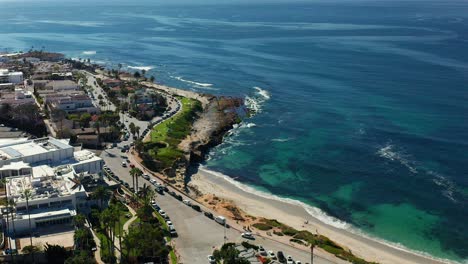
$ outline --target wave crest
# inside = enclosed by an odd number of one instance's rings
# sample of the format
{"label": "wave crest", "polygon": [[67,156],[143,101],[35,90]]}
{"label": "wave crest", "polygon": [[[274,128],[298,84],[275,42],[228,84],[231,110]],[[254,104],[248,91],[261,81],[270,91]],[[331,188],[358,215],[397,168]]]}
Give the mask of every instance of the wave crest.
{"label": "wave crest", "polygon": [[377,153],[380,157],[393,161],[397,161],[398,162],[402,165],[408,168],[410,172],[414,173],[418,172],[414,165],[413,166],[413,162],[409,160],[409,156],[406,154],[400,151],[395,150],[395,146],[389,143],[386,144],[386,145],[378,150]]}
{"label": "wave crest", "polygon": [[246,107],[254,113],[258,113],[262,112],[263,104],[264,106],[265,102],[271,99],[271,95],[268,91],[256,86],[254,87],[253,87],[256,91],[254,95],[245,97],[245,103]]}
{"label": "wave crest", "polygon": [[210,87],[214,84],[207,83],[203,83],[190,80],[184,79],[182,77],[178,76],[172,76],[170,77],[174,77],[173,78],[186,83],[192,84],[196,86],[203,87]]}
{"label": "wave crest", "polygon": [[155,67],[149,66],[127,66],[127,68],[138,70],[143,70],[148,71],[154,68]]}

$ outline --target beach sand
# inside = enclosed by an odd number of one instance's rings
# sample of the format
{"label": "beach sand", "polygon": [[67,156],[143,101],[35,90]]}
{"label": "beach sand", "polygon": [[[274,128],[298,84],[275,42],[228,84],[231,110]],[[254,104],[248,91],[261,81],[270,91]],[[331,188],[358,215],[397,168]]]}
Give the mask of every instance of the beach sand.
{"label": "beach sand", "polygon": [[436,260],[391,246],[370,238],[365,237],[340,228],[329,225],[313,217],[299,204],[291,203],[277,199],[268,198],[268,195],[259,195],[245,191],[239,187],[239,183],[235,183],[232,179],[227,179],[221,175],[201,167],[195,175],[193,175],[189,185],[206,195],[210,194],[230,201],[247,214],[258,217],[264,217],[270,219],[275,219],[296,229],[301,230],[307,230],[313,233],[318,233],[328,237],[342,246],[349,249],[356,255],[369,261],[374,261],[387,264],[394,263],[422,263],[426,264],[439,263],[451,263],[440,260]]}

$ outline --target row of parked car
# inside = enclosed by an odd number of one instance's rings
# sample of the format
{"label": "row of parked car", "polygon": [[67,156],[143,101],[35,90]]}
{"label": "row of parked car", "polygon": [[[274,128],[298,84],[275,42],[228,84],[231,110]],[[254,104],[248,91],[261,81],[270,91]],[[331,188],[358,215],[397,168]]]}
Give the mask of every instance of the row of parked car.
{"label": "row of parked car", "polygon": [[258,253],[262,256],[268,257],[269,259],[274,260],[275,260],[281,263],[292,264],[301,264],[301,261],[296,261],[290,256],[288,254],[287,258],[282,251],[278,251],[275,255],[275,252],[271,250],[270,251],[266,251],[261,244],[258,248]]}
{"label": "row of parked car", "polygon": [[106,164],[105,166],[104,164],[103,169],[109,178],[112,178],[119,182],[119,183],[123,185],[127,188],[131,189],[128,183],[127,183],[122,180],[116,175],[115,174]]}

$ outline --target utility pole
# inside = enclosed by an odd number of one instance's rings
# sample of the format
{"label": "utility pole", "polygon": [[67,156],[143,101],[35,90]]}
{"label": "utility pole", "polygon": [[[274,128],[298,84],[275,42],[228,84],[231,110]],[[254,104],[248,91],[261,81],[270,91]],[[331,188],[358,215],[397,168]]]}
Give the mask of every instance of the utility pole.
{"label": "utility pole", "polygon": [[224,244],[228,243],[227,242],[226,229],[226,220],[224,223]]}
{"label": "utility pole", "polygon": [[311,264],[313,264],[314,260],[314,251],[315,243],[312,243],[310,248],[311,250]]}

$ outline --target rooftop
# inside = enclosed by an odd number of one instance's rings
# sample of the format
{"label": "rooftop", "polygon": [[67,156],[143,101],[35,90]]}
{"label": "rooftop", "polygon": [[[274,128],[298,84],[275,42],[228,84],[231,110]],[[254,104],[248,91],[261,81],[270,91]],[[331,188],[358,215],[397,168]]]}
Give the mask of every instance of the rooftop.
{"label": "rooftop", "polygon": [[60,140],[53,138],[42,138],[40,139],[29,140],[23,141],[11,141],[0,145],[0,159],[4,160],[18,158],[22,157],[35,155],[52,151],[60,149],[65,149],[74,148],[70,146],[66,140]]}

